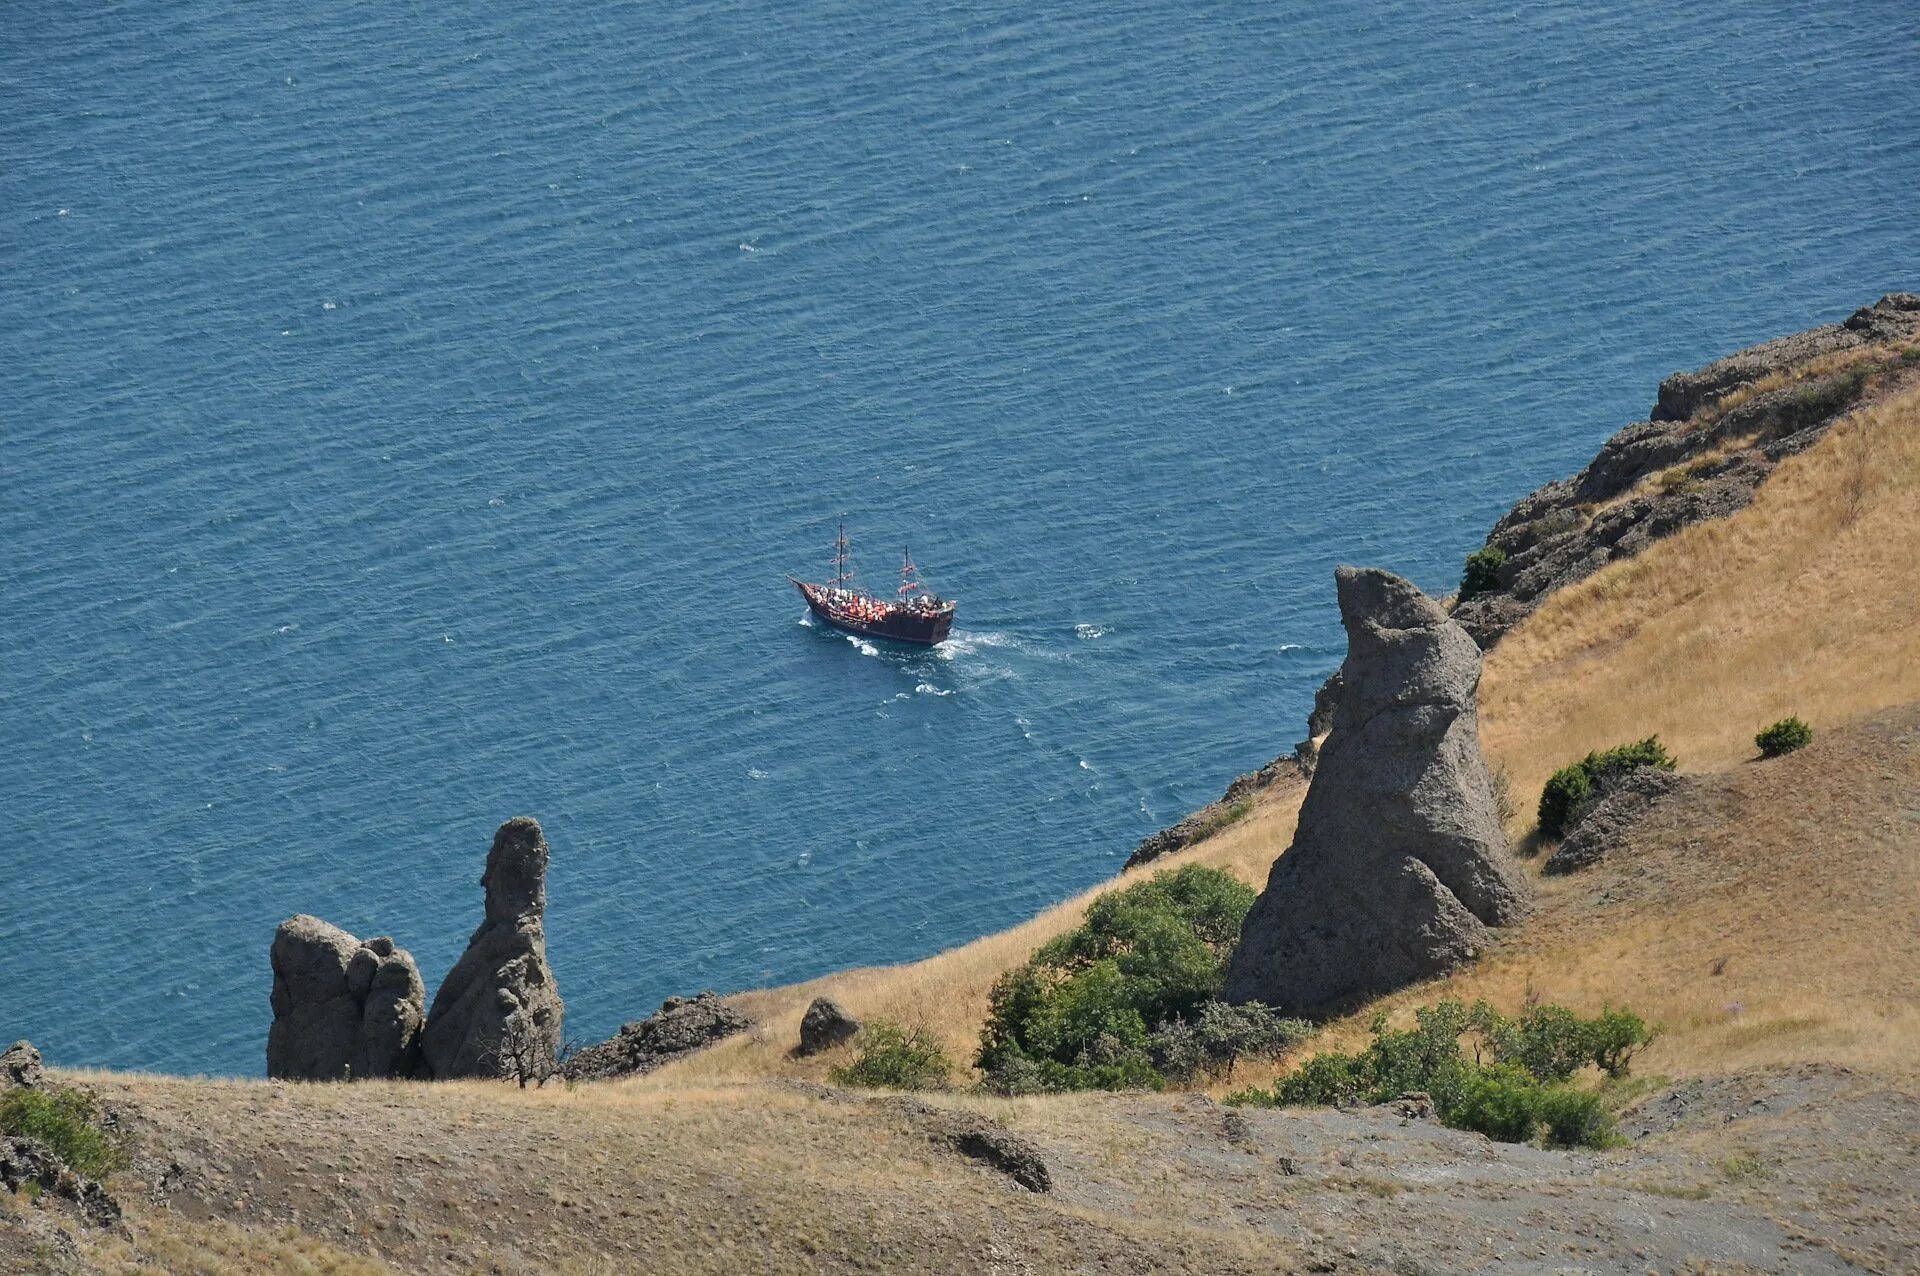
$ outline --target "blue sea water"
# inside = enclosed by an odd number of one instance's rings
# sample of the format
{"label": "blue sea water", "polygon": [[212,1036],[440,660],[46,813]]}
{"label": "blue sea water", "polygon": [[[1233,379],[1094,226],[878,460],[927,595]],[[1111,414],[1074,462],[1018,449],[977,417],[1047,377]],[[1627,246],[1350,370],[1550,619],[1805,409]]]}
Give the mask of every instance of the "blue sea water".
{"label": "blue sea water", "polygon": [[[900,3],[11,4],[0,38],[0,693],[0,1041],[30,1035],[56,1063],[247,1074],[262,1070],[273,925],[302,910],[410,946],[432,988],[479,919],[483,853],[499,820],[534,813],[554,844],[548,934],[574,1037],[594,1040],[676,992],[727,990],[926,954],[1008,924],[1115,871],[1132,844],[1287,747],[1342,646],[1329,586],[1337,561],[1381,563],[1443,592],[1496,515],[1648,408],[1658,377],[1756,339],[1831,319],[1920,274],[1919,19],[1906,2],[1778,9],[1741,3],[959,6]],[[807,625],[782,572],[822,569],[841,510],[878,585],[905,544],[960,609],[956,639],[935,653],[885,650]]]}

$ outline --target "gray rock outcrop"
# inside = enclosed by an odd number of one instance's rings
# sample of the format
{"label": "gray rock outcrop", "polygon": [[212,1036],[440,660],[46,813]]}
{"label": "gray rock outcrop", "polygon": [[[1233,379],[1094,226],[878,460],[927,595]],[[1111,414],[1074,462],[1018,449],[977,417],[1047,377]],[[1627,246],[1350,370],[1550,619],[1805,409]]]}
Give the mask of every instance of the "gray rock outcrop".
{"label": "gray rock outcrop", "polygon": [[[1507,555],[1495,587],[1459,602],[1453,617],[1487,649],[1554,593],[1691,525],[1732,515],[1745,508],[1780,461],[1811,446],[1866,395],[1873,378],[1905,366],[1904,351],[1920,337],[1920,295],[1894,292],[1838,323],[1764,343],[1664,381],[1651,419],[1628,425],[1613,436],[1580,474],[1547,484],[1521,501],[1496,524],[1485,543]],[[1798,375],[1798,379],[1724,407],[1722,400],[1774,373],[1793,371],[1819,356],[1856,349],[1866,351],[1854,366]]]}
{"label": "gray rock outcrop", "polygon": [[1707,403],[1774,373],[1834,352],[1912,336],[1913,317],[1920,317],[1920,294],[1892,293],[1857,311],[1841,324],[1830,324],[1760,343],[1692,371],[1675,373],[1661,383],[1652,417],[1654,422],[1686,420]]}
{"label": "gray rock outcrop", "polygon": [[642,1074],[750,1028],[753,1021],[709,990],[692,997],[669,997],[653,1016],[625,1024],[613,1038],[581,1050],[566,1063],[565,1074],[571,1079],[602,1079]]}
{"label": "gray rock outcrop", "polygon": [[0,1090],[13,1087],[36,1088],[44,1083],[44,1071],[41,1053],[28,1041],[24,1039],[16,1042],[5,1051],[0,1053]]}
{"label": "gray rock outcrop", "polygon": [[1477,733],[1477,698],[1482,656],[1472,638],[1411,583],[1384,571],[1343,567],[1336,571],[1337,593],[1349,644],[1340,691],[1289,851],[1280,857],[1245,923],[1226,978],[1226,1000],[1263,1002],[1290,1014],[1326,1015],[1364,998],[1444,973],[1487,950],[1493,927],[1511,924],[1526,912],[1528,891],[1510,856]]}
{"label": "gray rock outcrop", "polygon": [[267,1045],[267,1069],[269,1077],[300,1080],[352,1080],[414,1076],[418,1072],[425,1011],[424,987],[412,956],[386,936],[363,941],[315,917],[298,914],[279,925],[269,953],[274,976],[271,1004],[274,1014]]}
{"label": "gray rock outcrop", "polygon": [[820,1053],[852,1039],[861,1029],[862,1024],[831,999],[821,997],[815,999],[808,1007],[801,1022],[797,1052],[801,1057]]}
{"label": "gray rock outcrop", "polygon": [[1545,873],[1555,875],[1571,873],[1598,863],[1625,842],[1634,827],[1656,803],[1686,786],[1688,778],[1653,766],[1637,766],[1603,778],[1601,784],[1569,822],[1567,832],[1544,866]]}
{"label": "gray rock outcrop", "polygon": [[543,1080],[553,1072],[562,1040],[564,1006],[546,956],[543,921],[550,850],[537,821],[516,816],[496,831],[481,884],[485,890],[485,918],[435,995],[421,1041],[426,1073],[434,1078],[503,1077]]}

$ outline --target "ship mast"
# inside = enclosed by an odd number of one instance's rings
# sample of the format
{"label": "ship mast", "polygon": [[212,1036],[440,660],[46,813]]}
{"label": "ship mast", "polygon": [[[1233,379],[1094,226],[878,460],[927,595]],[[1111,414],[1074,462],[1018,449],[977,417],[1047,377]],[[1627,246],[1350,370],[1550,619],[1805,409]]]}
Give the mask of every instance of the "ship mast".
{"label": "ship mast", "polygon": [[910,556],[910,550],[903,548],[903,561],[901,571],[901,583],[897,592],[902,599],[907,599],[917,594],[926,592],[926,586],[916,577],[917,569]]}
{"label": "ship mast", "polygon": [[830,582],[837,589],[854,589],[854,573],[851,565],[850,550],[850,543],[846,534],[843,514],[839,520],[833,563],[835,573]]}

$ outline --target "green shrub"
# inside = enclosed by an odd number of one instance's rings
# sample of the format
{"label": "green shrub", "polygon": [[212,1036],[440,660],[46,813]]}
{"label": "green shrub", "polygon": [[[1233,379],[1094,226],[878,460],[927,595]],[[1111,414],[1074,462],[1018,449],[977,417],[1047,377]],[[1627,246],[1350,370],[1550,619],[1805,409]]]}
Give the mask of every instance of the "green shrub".
{"label": "green shrub", "polygon": [[1516,1021],[1500,1020],[1490,1025],[1485,1034],[1494,1058],[1499,1062],[1517,1064],[1533,1076],[1544,1080],[1565,1081],[1588,1062],[1591,1050],[1586,1022],[1569,1009],[1557,1006],[1537,1006],[1529,1009]]}
{"label": "green shrub", "polygon": [[[1329,1052],[1316,1055],[1269,1090],[1250,1089],[1229,1096],[1228,1102],[1268,1106],[1313,1106],[1387,1102],[1411,1090],[1428,1092],[1443,1123],[1506,1141],[1539,1141],[1557,1146],[1606,1147],[1618,1139],[1615,1122],[1602,1096],[1569,1083],[1574,1073],[1588,1062],[1622,1075],[1634,1049],[1652,1038],[1649,1028],[1631,1012],[1611,1010],[1587,1020],[1560,1006],[1535,1007],[1511,1021],[1480,1002],[1470,1010],[1451,999],[1416,1011],[1414,1028],[1394,1031],[1381,1016],[1372,1024],[1373,1042],[1357,1054]],[[1466,1057],[1460,1038],[1474,1033],[1494,1058]]]}
{"label": "green shrub", "polygon": [[1874,371],[1870,366],[1861,365],[1801,385],[1794,390],[1780,416],[1773,432],[1777,434],[1788,433],[1831,417],[1848,408],[1860,397]]}
{"label": "green shrub", "polygon": [[1543,837],[1559,838],[1591,799],[1596,788],[1636,767],[1649,766],[1670,771],[1678,764],[1654,735],[1643,740],[1602,751],[1591,752],[1584,758],[1553,773],[1543,788],[1538,808],[1539,829]]}
{"label": "green shrub", "polygon": [[1232,1005],[1217,1001],[1203,1003],[1191,1019],[1174,1019],[1163,1023],[1149,1036],[1148,1051],[1154,1069],[1169,1080],[1185,1081],[1202,1072],[1230,1077],[1236,1061],[1243,1058],[1275,1058],[1312,1034],[1313,1026],[1303,1020],[1284,1017],[1278,1011],[1258,1003]]}
{"label": "green shrub", "polygon": [[856,1040],[856,1057],[848,1064],[831,1070],[830,1077],[836,1084],[903,1090],[944,1089],[949,1083],[952,1064],[932,1037],[919,1027],[908,1029],[884,1020],[874,1020],[864,1027]]}
{"label": "green shrub", "polygon": [[1189,865],[1099,898],[1088,908],[1084,924],[1044,945],[1027,963],[1003,976],[992,988],[977,1061],[990,1088],[1026,1092],[1032,1088],[1109,1088],[1164,1083],[1156,1056],[1178,1075],[1221,1065],[1221,1052],[1240,1046],[1263,1050],[1271,1039],[1297,1040],[1297,1027],[1263,1010],[1207,1010],[1224,982],[1225,966],[1255,892],[1225,872]]}
{"label": "green shrub", "polygon": [[47,1145],[64,1164],[86,1178],[100,1179],[121,1166],[124,1155],[102,1124],[99,1105],[93,1097],[76,1089],[47,1090],[21,1087],[8,1090],[0,1099],[0,1131],[11,1136],[35,1139]]}
{"label": "green shrub", "polygon": [[1641,1017],[1630,1011],[1609,1009],[1586,1024],[1587,1058],[1614,1080],[1629,1074],[1631,1058],[1639,1049],[1652,1042],[1656,1033]]}
{"label": "green shrub", "polygon": [[1466,559],[1463,574],[1457,595],[1458,601],[1464,602],[1475,596],[1494,590],[1499,587],[1499,573],[1508,558],[1505,551],[1495,546],[1487,546],[1468,555]]}
{"label": "green shrub", "polygon": [[1812,728],[1798,717],[1788,717],[1769,726],[1756,735],[1755,744],[1764,758],[1774,758],[1804,747],[1811,742],[1813,735]]}
{"label": "green shrub", "polygon": [[1496,1062],[1516,1064],[1541,1081],[1565,1081],[1589,1063],[1615,1078],[1626,1075],[1632,1055],[1652,1040],[1654,1033],[1639,1016],[1629,1011],[1609,1009],[1588,1020],[1565,1008],[1551,1005],[1530,1007],[1516,1020],[1505,1019],[1482,1002],[1473,1007],[1473,1024]]}

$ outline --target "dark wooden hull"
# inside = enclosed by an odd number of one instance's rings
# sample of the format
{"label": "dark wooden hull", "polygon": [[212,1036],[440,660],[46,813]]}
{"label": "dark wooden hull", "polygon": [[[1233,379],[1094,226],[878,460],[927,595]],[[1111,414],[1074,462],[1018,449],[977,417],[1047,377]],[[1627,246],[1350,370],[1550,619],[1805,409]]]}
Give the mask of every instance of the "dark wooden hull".
{"label": "dark wooden hull", "polygon": [[952,628],[955,610],[950,606],[931,612],[896,611],[883,618],[868,620],[849,615],[832,605],[817,588],[795,579],[795,586],[807,603],[813,614],[832,627],[863,636],[919,646],[934,646],[947,638]]}

